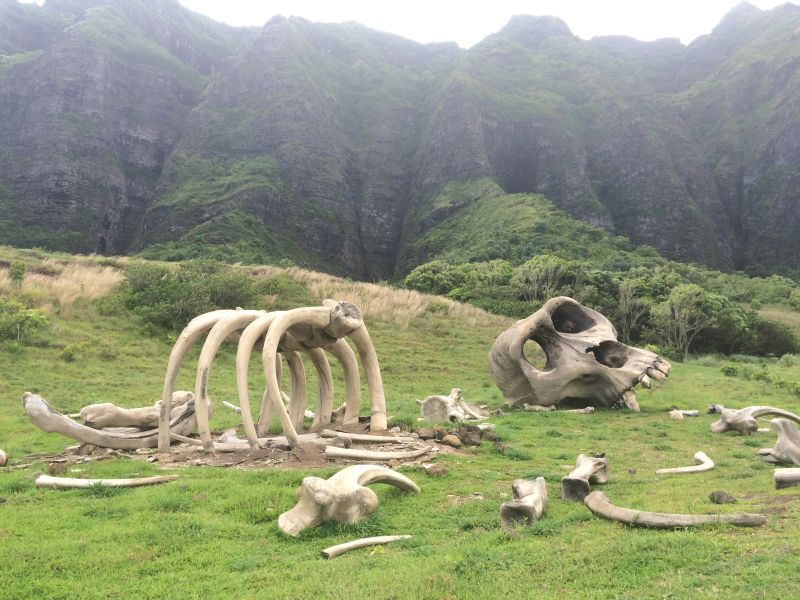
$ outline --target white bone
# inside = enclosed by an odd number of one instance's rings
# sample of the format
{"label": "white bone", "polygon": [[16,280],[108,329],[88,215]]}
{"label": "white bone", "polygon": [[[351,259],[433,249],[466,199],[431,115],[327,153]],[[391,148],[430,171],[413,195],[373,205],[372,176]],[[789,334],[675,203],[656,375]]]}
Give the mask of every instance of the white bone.
{"label": "white bone", "polygon": [[608,459],[591,457],[581,454],[576,461],[576,468],[567,476],[562,479],[562,499],[576,501],[581,501],[590,492],[590,483],[595,483],[600,484],[607,483],[609,479],[609,463]]}
{"label": "white bone", "polygon": [[508,529],[520,523],[531,524],[540,517],[547,506],[547,489],[544,477],[539,477],[534,481],[518,479],[512,483],[512,495],[514,500],[502,504],[500,510],[502,527]]}
{"label": "white bone", "polygon": [[404,539],[410,539],[412,535],[394,535],[392,536],[380,536],[364,538],[329,547],[321,551],[323,558],[329,559],[355,549],[376,545],[381,545]]}
{"label": "white bone", "polygon": [[426,447],[418,450],[402,451],[374,451],[355,449],[338,448],[328,446],[325,450],[325,457],[330,459],[335,458],[344,458],[354,460],[385,460],[415,458],[438,450],[431,447]]}
{"label": "white bone", "polygon": [[656,474],[679,474],[694,473],[706,471],[713,469],[715,467],[715,463],[709,458],[707,454],[702,451],[699,451],[694,454],[693,459],[697,464],[692,466],[669,468],[664,468],[656,470]]}
{"label": "white bone", "polygon": [[793,486],[800,485],[800,468],[779,468],[774,470],[774,480],[776,489],[780,489]]}
{"label": "white bone", "polygon": [[122,479],[86,479],[54,477],[46,475],[39,475],[34,482],[37,487],[42,487],[60,489],[66,489],[87,488],[95,486],[116,487],[133,487],[154,485],[171,481],[177,479],[178,475],[158,476],[144,478]]}
{"label": "white bone", "polygon": [[749,435],[758,430],[758,423],[757,418],[766,415],[773,415],[786,418],[800,423],[800,416],[785,410],[767,406],[753,406],[740,409],[730,409],[718,404],[710,406],[709,412],[720,414],[720,418],[710,425],[710,430],[715,433],[723,433],[732,430],[736,431],[744,435]]}
{"label": "white bone", "polygon": [[795,423],[783,418],[778,418],[770,420],[770,425],[773,430],[777,434],[778,438],[772,449],[759,449],[759,454],[761,458],[770,462],[775,462],[792,464],[796,466],[800,466],[800,431]]}

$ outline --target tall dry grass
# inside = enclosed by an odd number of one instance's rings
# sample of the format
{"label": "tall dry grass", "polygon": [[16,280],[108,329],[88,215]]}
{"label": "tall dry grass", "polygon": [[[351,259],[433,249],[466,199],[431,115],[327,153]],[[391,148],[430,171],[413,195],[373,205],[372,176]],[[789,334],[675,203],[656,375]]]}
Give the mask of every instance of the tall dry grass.
{"label": "tall dry grass", "polygon": [[107,295],[117,287],[122,279],[122,274],[120,270],[110,266],[101,266],[88,261],[83,261],[65,264],[61,261],[48,259],[36,266],[35,270],[26,272],[22,284],[18,285],[8,277],[8,269],[0,269],[0,294],[19,296],[27,302],[47,312],[56,312],[64,317],[71,314],[75,306],[81,302],[89,302]]}
{"label": "tall dry grass", "polygon": [[266,275],[284,272],[298,281],[306,285],[311,295],[321,300],[327,298],[349,302],[358,306],[365,318],[393,323],[404,328],[428,313],[434,313],[444,318],[458,319],[462,323],[472,326],[480,324],[500,324],[507,320],[471,305],[458,302],[449,299],[408,290],[395,288],[387,285],[353,281],[318,272],[293,267],[286,269],[271,268],[261,271]]}

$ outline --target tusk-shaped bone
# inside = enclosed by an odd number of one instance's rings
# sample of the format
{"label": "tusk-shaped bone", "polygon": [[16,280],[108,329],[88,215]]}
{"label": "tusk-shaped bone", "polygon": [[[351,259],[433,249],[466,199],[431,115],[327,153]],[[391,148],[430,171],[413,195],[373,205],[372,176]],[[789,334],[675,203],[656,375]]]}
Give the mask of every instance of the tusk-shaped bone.
{"label": "tusk-shaped bone", "polygon": [[671,474],[694,473],[706,471],[713,469],[716,465],[704,451],[699,451],[694,454],[693,459],[697,464],[693,466],[670,468],[664,468],[656,470],[656,474]]}
{"label": "tusk-shaped bone", "polygon": [[345,553],[351,550],[369,546],[385,544],[400,540],[413,538],[411,535],[394,535],[392,536],[381,536],[364,538],[344,543],[324,549],[321,553],[324,558],[329,559]]}
{"label": "tusk-shaped bone", "polygon": [[415,458],[432,452],[436,452],[437,448],[429,447],[416,450],[404,451],[371,451],[367,450],[338,448],[328,446],[325,450],[325,457],[330,459],[337,458],[344,458],[354,460],[385,460]]}
{"label": "tusk-shaped bone", "polygon": [[800,485],[800,468],[778,468],[774,470],[774,480],[776,489],[780,489],[793,486]]}
{"label": "tusk-shaped bone", "polygon": [[171,481],[177,479],[178,475],[157,476],[144,478],[122,479],[86,479],[54,477],[46,475],[39,475],[34,482],[37,487],[61,489],[70,489],[87,488],[95,486],[116,487],[134,487],[154,485]]}
{"label": "tusk-shaped bone", "polygon": [[640,407],[637,400],[636,394],[633,389],[628,389],[623,392],[622,399],[625,406],[631,410],[636,412],[640,412]]}
{"label": "tusk-shaped bone", "polygon": [[707,524],[729,523],[737,526],[752,527],[764,525],[767,521],[766,515],[746,513],[728,514],[694,515],[649,512],[613,506],[603,492],[595,491],[587,495],[584,500],[585,505],[596,515],[615,521],[634,526],[656,528],[684,528]]}

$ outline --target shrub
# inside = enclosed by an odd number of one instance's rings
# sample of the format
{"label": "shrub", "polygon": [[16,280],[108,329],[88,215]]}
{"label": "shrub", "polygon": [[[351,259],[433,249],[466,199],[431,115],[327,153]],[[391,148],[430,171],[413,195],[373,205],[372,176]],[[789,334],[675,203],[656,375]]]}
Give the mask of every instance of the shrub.
{"label": "shrub", "polygon": [[26,270],[24,263],[18,262],[12,262],[8,270],[8,276],[17,286],[21,286],[23,281]]}
{"label": "shrub", "polygon": [[726,364],[721,368],[721,372],[725,375],[729,377],[734,377],[738,374],[738,370],[736,366],[731,364]]}
{"label": "shrub", "polygon": [[34,309],[29,309],[22,304],[14,300],[8,299],[0,299],[0,339],[11,340],[19,344],[23,343],[33,333],[46,327],[48,323],[47,317]]}
{"label": "shrub", "polygon": [[82,352],[82,347],[78,344],[69,344],[60,351],[59,357],[62,361],[71,363],[76,361],[80,356]]}
{"label": "shrub", "polygon": [[124,306],[139,316],[148,325],[169,330],[179,331],[193,318],[202,313],[218,309],[232,309],[239,306],[246,307],[254,305],[263,294],[264,286],[258,284],[244,269],[214,261],[199,260],[185,262],[176,267],[147,264],[134,265],[125,272],[126,280],[120,292]]}

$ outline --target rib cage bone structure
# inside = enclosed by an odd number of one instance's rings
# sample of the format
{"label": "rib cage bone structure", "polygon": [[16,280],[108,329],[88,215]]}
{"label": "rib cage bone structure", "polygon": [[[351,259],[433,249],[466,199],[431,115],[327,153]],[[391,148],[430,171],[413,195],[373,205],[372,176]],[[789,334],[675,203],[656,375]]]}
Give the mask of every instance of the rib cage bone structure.
{"label": "rib cage bone structure", "polygon": [[[307,354],[317,373],[319,386],[313,428],[330,424],[333,405],[333,381],[326,351],[340,362],[344,375],[346,401],[343,425],[350,425],[358,422],[361,399],[358,359],[345,338],[349,337],[358,352],[366,376],[371,408],[370,431],[386,430],[387,420],[382,378],[375,350],[359,309],[351,303],[324,300],[322,306],[271,312],[255,310],[219,310],[203,314],[192,320],[180,334],[170,354],[162,393],[159,423],[158,452],[169,452],[170,444],[169,420],[173,393],[181,364],[192,346],[204,333],[208,332],[198,362],[195,386],[195,398],[208,398],[208,382],[213,360],[222,343],[233,333],[241,332],[236,355],[236,380],[245,434],[251,449],[258,446],[258,437],[266,435],[274,415],[278,417],[289,446],[295,448],[299,442],[297,431],[302,425],[307,398],[304,368],[300,353]],[[257,423],[253,422],[248,393],[248,365],[254,346],[263,337],[262,364],[266,382]],[[197,426],[204,449],[210,453],[214,448],[209,427],[209,417],[206,403],[198,401],[196,405]],[[291,378],[291,395],[288,411],[283,403],[279,380],[281,367],[279,352],[286,358]]]}

